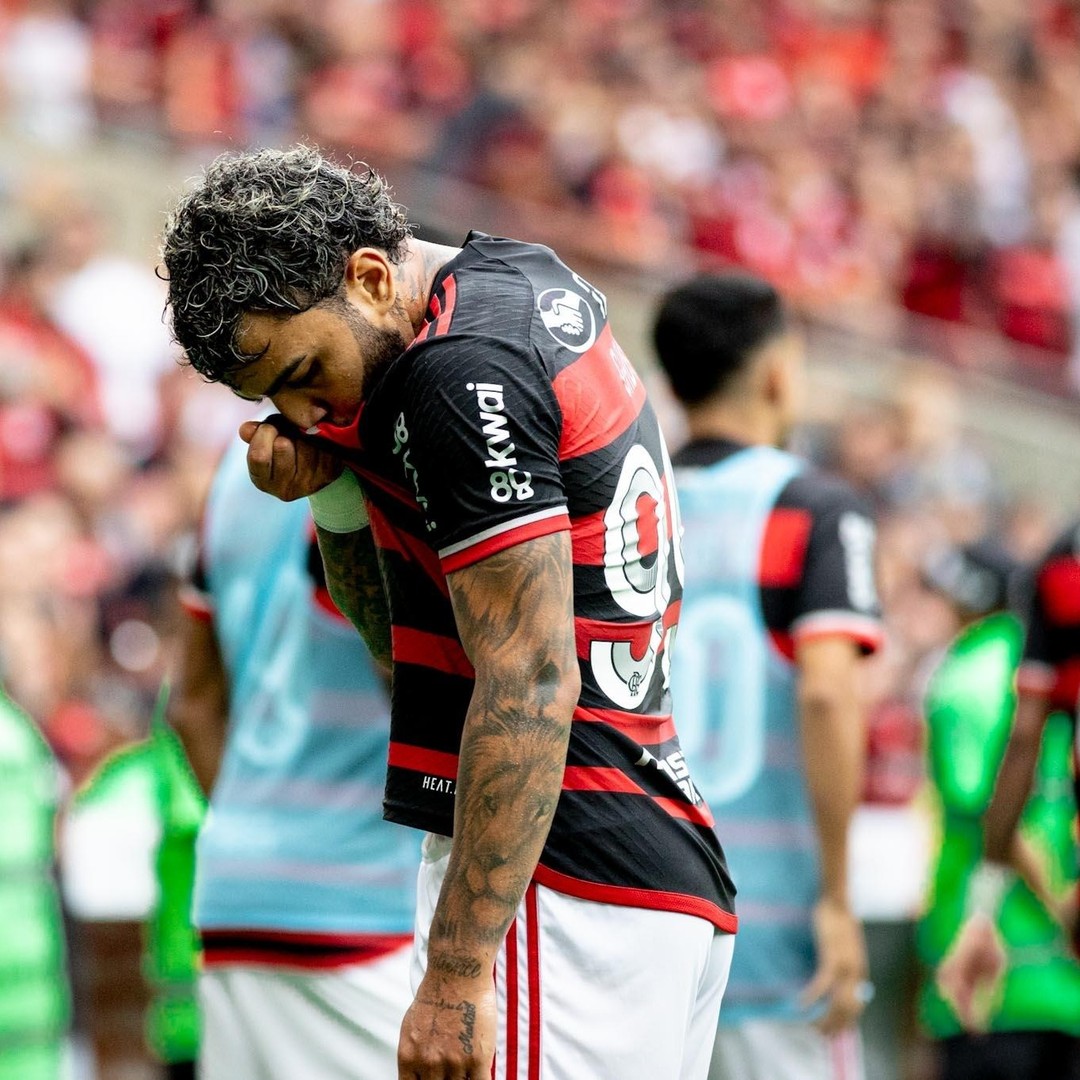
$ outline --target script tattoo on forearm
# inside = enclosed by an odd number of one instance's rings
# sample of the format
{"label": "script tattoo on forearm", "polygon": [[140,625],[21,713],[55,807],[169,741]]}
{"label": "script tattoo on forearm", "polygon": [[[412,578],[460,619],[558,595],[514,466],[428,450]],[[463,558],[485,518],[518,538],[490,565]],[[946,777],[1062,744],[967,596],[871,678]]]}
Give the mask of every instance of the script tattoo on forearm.
{"label": "script tattoo on forearm", "polygon": [[462,1016],[462,1030],[459,1034],[458,1038],[465,1054],[469,1055],[473,1054],[473,1037],[475,1029],[476,1009],[474,1003],[462,1001],[460,1005],[460,1009]]}
{"label": "script tattoo on forearm", "polygon": [[325,568],[328,591],[338,608],[357,628],[375,659],[387,667],[391,665],[390,620],[384,584],[370,528],[344,534],[332,533],[317,527],[317,537]]}
{"label": "script tattoo on forearm", "polygon": [[461,744],[456,795],[454,843],[440,900],[433,922],[428,961],[440,970],[491,954],[502,940],[535,869],[552,820],[561,789],[571,717],[580,686],[574,637],[571,552],[568,532],[524,543],[451,576],[451,589],[459,632],[478,674]]}
{"label": "script tattoo on forearm", "polygon": [[474,957],[454,955],[446,952],[441,952],[429,958],[429,968],[442,974],[457,978],[474,978],[479,976],[482,971],[481,965]]}

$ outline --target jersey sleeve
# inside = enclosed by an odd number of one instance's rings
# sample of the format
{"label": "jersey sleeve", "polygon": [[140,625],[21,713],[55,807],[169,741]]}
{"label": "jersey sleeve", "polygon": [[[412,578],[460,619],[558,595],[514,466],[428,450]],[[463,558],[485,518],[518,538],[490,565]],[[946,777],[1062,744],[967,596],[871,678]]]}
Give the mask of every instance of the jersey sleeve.
{"label": "jersey sleeve", "polygon": [[795,642],[826,635],[844,636],[856,641],[865,653],[875,652],[883,644],[883,632],[875,582],[875,527],[872,517],[853,491],[839,482],[808,473],[792,483],[782,500],[795,506],[809,516],[810,524],[801,578],[793,596],[788,631]]}
{"label": "jersey sleeve", "polygon": [[1071,544],[1057,546],[1036,569],[1029,582],[1021,614],[1027,628],[1022,662],[1018,674],[1019,692],[1049,697],[1053,705],[1071,710],[1075,708],[1080,690],[1080,559]]}
{"label": "jersey sleeve", "polygon": [[427,530],[446,574],[455,571],[516,544],[571,527],[558,456],[563,418],[544,363],[529,345],[484,335],[461,335],[424,343],[412,366],[397,441],[410,458],[404,470],[412,478]]}

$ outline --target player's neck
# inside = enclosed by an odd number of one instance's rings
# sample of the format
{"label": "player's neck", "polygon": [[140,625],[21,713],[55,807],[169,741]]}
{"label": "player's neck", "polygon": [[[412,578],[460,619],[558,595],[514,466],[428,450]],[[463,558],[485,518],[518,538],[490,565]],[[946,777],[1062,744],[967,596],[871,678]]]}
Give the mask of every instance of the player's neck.
{"label": "player's neck", "polygon": [[781,424],[771,409],[757,402],[725,401],[712,403],[687,410],[687,430],[691,439],[723,439],[745,445],[779,445],[782,439]]}
{"label": "player's neck", "polygon": [[413,238],[408,241],[406,255],[399,267],[397,275],[403,306],[416,334],[425,320],[432,287],[439,272],[446,263],[460,253],[460,249]]}

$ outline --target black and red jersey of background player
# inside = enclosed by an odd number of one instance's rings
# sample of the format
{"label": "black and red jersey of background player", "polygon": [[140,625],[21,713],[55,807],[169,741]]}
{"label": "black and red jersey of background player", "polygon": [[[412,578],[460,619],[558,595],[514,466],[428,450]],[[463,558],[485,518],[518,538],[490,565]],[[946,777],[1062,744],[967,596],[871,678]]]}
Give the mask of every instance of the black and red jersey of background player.
{"label": "black and red jersey of background player", "polygon": [[[1025,647],[1017,681],[1018,691],[1046,698],[1050,707],[1064,711],[1075,718],[1080,700],[1080,522],[1074,522],[1055,542],[1033,572],[1025,610],[1020,613],[1026,625]],[[1080,805],[1080,775],[1077,779],[1077,798]]]}
{"label": "black and red jersey of background player", "polygon": [[1051,706],[1075,714],[1080,696],[1080,522],[1072,524],[1055,542],[1035,569],[1032,578],[1027,611],[1021,612],[1027,628],[1023,657],[1018,677],[1018,689],[1048,697]]}
{"label": "black and red jersey of background player", "polygon": [[674,491],[666,449],[641,381],[609,331],[605,297],[543,247],[473,233],[435,280],[426,321],[412,345],[379,377],[353,427],[321,429],[365,481],[372,528],[387,584],[394,660],[391,736],[385,810],[391,820],[450,836],[459,746],[475,675],[457,634],[446,575],[529,539],[568,529],[572,535],[575,623],[583,690],[574,714],[562,794],[535,879],[542,884],[583,898],[697,914],[734,931],[733,887],[708,812],[683,759],[671,714],[666,647],[678,617],[683,577]]}
{"label": "black and red jersey of background player", "polygon": [[[850,514],[871,521],[869,508],[844,481],[808,467],[784,485],[766,520],[758,563],[758,579],[764,620],[775,648],[789,660],[794,660],[796,642],[821,635],[843,635],[857,642],[865,654],[878,650],[884,639],[875,593],[867,604],[865,581],[873,582],[873,565],[853,565],[853,560],[869,560],[871,547],[845,544],[842,523]],[[708,467],[746,448],[740,443],[720,438],[693,440],[674,456],[675,467]]]}

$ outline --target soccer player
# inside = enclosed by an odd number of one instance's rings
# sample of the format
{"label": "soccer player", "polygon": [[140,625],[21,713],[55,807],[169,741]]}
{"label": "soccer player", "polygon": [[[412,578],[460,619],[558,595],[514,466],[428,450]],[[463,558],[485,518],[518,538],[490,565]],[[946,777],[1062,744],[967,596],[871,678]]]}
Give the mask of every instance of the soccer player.
{"label": "soccer player", "polygon": [[683,517],[686,579],[679,641],[672,660],[673,692],[682,714],[683,746],[699,788],[718,814],[740,896],[740,934],[710,1073],[711,1080],[806,1080],[857,1076],[862,1067],[854,1027],[865,997],[866,960],[862,931],[848,903],[847,829],[861,789],[865,726],[856,686],[859,659],[881,642],[873,566],[874,526],[854,492],[781,449],[798,415],[804,349],[774,288],[746,275],[707,276],[686,281],[663,298],[653,327],[656,350],[676,396],[686,409],[690,441],[674,459]]}
{"label": "soccer player", "polygon": [[[923,567],[926,583],[948,601],[962,628],[931,677],[925,698],[929,775],[939,813],[934,832],[940,838],[929,905],[919,927],[920,956],[930,972],[936,970],[963,920],[968,879],[981,854],[981,818],[989,801],[1014,714],[1016,677],[1024,636],[1019,619],[1004,610],[1017,568],[1009,557],[988,541],[936,552]],[[1011,955],[999,1002],[990,1000],[983,1031],[976,1035],[964,1032],[931,979],[923,989],[921,1015],[937,1047],[939,1080],[1043,1080],[1048,1077],[1080,1077],[1080,968],[1055,923],[1054,886],[1070,877],[1075,859],[1070,763],[1071,717],[1055,716],[1043,742],[1033,799],[1029,800],[1012,858],[1026,880],[1001,907],[994,928]]]}
{"label": "soccer player", "polygon": [[188,612],[179,674],[169,713],[205,790],[211,793],[210,810],[197,842],[194,922],[201,934],[204,961],[198,989],[204,1019],[199,1074],[206,1080],[394,1080],[399,1025],[410,1002],[409,971],[419,845],[409,832],[382,820],[380,795],[390,726],[384,684],[355,632],[329,599],[306,502],[285,503],[259,492],[248,480],[245,445],[238,439],[224,457],[208,498],[198,571],[182,595]]}
{"label": "soccer player", "polygon": [[683,759],[670,710],[668,667],[683,577],[677,511],[665,448],[641,382],[611,333],[604,296],[544,247],[471,233],[460,250],[418,241],[377,174],[336,167],[308,148],[222,157],[169,218],[164,246],[174,330],[194,367],[254,401],[269,397],[283,416],[242,426],[253,483],[287,500],[310,496],[331,592],[393,671],[391,738],[384,810],[388,818],[426,831],[418,893],[415,999],[402,1025],[399,1077],[441,1080],[495,1076],[555,1080],[687,1080],[705,1075],[732,950],[733,890],[707,808]]}
{"label": "soccer player", "polygon": [[[984,860],[972,876],[967,895],[969,917],[939,972],[939,985],[967,1028],[974,1031],[985,1027],[1008,960],[997,925],[1002,908],[1018,883],[1011,864],[1015,832],[1031,788],[1048,715],[1058,708],[1075,717],[1080,689],[1080,522],[1067,527],[1035,569],[1025,612],[1026,632],[1022,659],[1017,676],[1017,700],[1013,722],[992,797],[984,819]],[[1058,908],[1058,918],[1077,947],[1077,909],[1075,893]]]}

